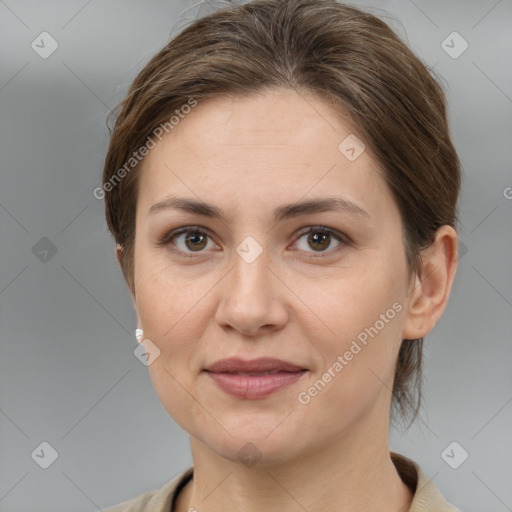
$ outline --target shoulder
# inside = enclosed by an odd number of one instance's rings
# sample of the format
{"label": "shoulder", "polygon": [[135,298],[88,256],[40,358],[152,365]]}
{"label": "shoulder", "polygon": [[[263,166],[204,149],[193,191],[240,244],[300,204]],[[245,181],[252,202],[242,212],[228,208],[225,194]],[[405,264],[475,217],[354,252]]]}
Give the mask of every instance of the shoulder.
{"label": "shoulder", "polygon": [[425,474],[417,463],[402,455],[391,451],[391,458],[401,478],[411,489],[415,493],[411,505],[410,512],[461,512],[459,509],[447,502],[444,497],[429,477]]}
{"label": "shoulder", "polygon": [[104,512],[168,512],[171,508],[176,496],[181,488],[189,481],[193,473],[193,467],[190,467],[159,488],[144,493],[136,497],[127,500],[105,509]]}

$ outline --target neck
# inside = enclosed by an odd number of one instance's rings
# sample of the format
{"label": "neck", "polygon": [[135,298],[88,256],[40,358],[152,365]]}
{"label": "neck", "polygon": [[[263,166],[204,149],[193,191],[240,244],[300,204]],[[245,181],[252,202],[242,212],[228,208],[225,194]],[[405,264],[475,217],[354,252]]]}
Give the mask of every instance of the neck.
{"label": "neck", "polygon": [[195,438],[191,438],[194,466],[194,478],[178,496],[176,512],[195,510],[203,512],[223,511],[228,512],[243,510],[247,512],[266,511],[301,510],[329,512],[395,511],[400,512],[408,511],[413,497],[412,492],[402,481],[390,457],[388,445],[388,427],[377,433],[376,428],[369,428],[364,431],[353,429],[357,433],[315,450],[300,459],[272,465],[247,467],[240,462],[229,460],[212,451]]}

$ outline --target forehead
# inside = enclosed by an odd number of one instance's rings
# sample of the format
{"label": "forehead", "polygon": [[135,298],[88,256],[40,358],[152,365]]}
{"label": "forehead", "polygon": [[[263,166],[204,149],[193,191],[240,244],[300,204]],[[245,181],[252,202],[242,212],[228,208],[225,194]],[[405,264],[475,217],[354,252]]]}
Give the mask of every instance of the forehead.
{"label": "forehead", "polygon": [[332,195],[337,192],[347,199],[366,204],[377,215],[379,207],[388,208],[391,198],[379,166],[367,148],[355,159],[349,160],[341,150],[352,141],[362,138],[348,121],[330,108],[328,104],[319,97],[306,93],[299,94],[292,90],[277,90],[245,97],[233,96],[220,96],[201,101],[149,152],[142,165],[139,188],[139,203],[145,211],[169,194],[193,196],[211,203],[224,205],[227,200],[242,207],[255,201],[261,206],[282,203],[284,198],[289,201],[298,201],[308,195]]}

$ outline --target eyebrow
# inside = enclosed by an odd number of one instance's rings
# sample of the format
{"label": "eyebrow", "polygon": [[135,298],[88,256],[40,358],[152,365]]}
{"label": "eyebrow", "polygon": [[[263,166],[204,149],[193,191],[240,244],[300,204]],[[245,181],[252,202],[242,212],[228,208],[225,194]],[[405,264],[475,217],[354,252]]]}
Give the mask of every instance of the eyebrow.
{"label": "eyebrow", "polygon": [[[330,211],[340,211],[369,220],[371,220],[370,215],[365,210],[355,203],[346,199],[339,197],[326,197],[328,198],[315,199],[294,203],[286,204],[276,208],[273,213],[275,222],[276,222],[306,214],[311,214]],[[189,213],[219,219],[227,223],[226,215],[217,207],[204,202],[188,198],[170,197],[151,206],[148,213],[152,214],[169,208],[176,209]]]}

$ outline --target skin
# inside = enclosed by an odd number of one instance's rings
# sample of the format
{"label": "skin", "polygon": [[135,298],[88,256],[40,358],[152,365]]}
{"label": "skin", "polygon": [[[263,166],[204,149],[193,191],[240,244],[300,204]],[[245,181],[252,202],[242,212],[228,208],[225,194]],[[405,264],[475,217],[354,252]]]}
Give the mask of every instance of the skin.
{"label": "skin", "polygon": [[[357,130],[329,109],[321,98],[291,90],[275,90],[246,97],[218,97],[200,102],[194,110],[147,155],[141,171],[136,220],[134,288],[132,294],[139,326],[161,353],[148,368],[156,391],[167,412],[190,434],[195,476],[178,497],[177,510],[219,511],[374,511],[407,510],[413,495],[398,475],[389,455],[389,417],[396,358],[402,339],[418,339],[432,330],[447,304],[457,265],[457,231],[446,225],[439,229],[434,243],[424,254],[422,277],[408,280],[400,213],[368,147],[353,163],[338,151],[338,144]],[[205,366],[228,356],[251,359],[266,356],[284,359],[309,370],[300,381],[263,399],[247,400],[226,395],[202,370]],[[403,307],[306,406],[298,402],[298,392],[308,390],[366,328],[371,326],[397,302]],[[342,211],[307,214],[275,223],[271,212],[282,204],[330,196],[347,198],[368,212],[369,219]],[[205,201],[223,210],[226,222],[169,208],[149,215],[149,208],[171,195]],[[156,244],[176,228],[199,225],[210,233],[197,252],[180,234],[165,246]],[[305,227],[325,226],[351,239],[344,244],[333,236],[323,243],[309,240]],[[254,238],[264,251],[250,264],[237,254],[236,248],[248,235]],[[258,449],[259,463],[250,467],[238,458],[238,452],[248,441]]]}

